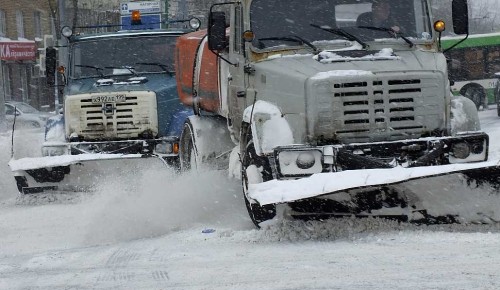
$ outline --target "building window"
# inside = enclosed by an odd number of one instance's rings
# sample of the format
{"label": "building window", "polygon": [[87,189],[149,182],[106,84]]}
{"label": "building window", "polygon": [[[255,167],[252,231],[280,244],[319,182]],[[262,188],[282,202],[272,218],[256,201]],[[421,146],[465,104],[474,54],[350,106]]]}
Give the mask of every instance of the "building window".
{"label": "building window", "polygon": [[6,11],[0,10],[0,37],[5,37],[6,35],[6,16],[5,12]]}
{"label": "building window", "polygon": [[7,29],[7,25],[5,19],[5,11],[4,11],[0,9],[0,37],[5,37]]}
{"label": "building window", "polygon": [[23,15],[22,11],[18,10],[17,12],[16,10],[16,21],[18,36],[18,40],[19,38],[23,38],[25,37],[24,30],[24,22]]}
{"label": "building window", "polygon": [[39,11],[35,11],[34,14],[34,31],[35,35],[33,35],[37,38],[42,38],[43,33],[42,32],[41,14],[41,12]]}

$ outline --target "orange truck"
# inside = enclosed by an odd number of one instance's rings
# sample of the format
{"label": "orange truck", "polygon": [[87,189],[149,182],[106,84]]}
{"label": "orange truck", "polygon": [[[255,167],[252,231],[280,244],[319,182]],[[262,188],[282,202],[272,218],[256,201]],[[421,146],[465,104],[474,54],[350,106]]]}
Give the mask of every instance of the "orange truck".
{"label": "orange truck", "polygon": [[[369,22],[377,17],[373,0],[338,0],[324,1],[302,0],[238,0],[214,5],[210,8],[208,29],[180,36],[176,46],[176,73],[178,94],[182,103],[192,108],[194,113],[185,123],[179,142],[179,155],[183,170],[211,167],[228,169],[241,177],[244,198],[251,220],[258,226],[284,212],[292,216],[390,215],[415,220],[435,220],[439,217],[454,217],[456,212],[447,212],[448,206],[438,206],[447,200],[440,191],[436,202],[418,191],[398,190],[398,185],[416,179],[460,173],[468,177],[493,182],[499,176],[495,161],[488,161],[488,135],[480,131],[477,110],[470,100],[450,93],[446,61],[440,47],[440,36],[445,27],[444,21],[433,22],[429,0],[405,0],[391,1],[391,19]],[[468,34],[467,0],[453,0],[453,27],[456,34]]]}

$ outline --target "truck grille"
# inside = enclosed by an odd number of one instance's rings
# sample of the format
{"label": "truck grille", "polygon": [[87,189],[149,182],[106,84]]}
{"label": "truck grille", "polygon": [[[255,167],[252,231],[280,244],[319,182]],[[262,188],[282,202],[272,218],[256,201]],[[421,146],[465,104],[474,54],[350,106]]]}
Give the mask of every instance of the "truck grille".
{"label": "truck grille", "polygon": [[312,99],[317,102],[308,102],[308,110],[314,110],[310,116],[317,116],[315,121],[310,128],[316,137],[321,136],[327,139],[333,139],[343,143],[360,142],[388,141],[419,137],[437,129],[443,129],[445,112],[443,80],[439,74],[429,73],[427,74],[404,74],[400,76],[368,75],[356,76],[356,82],[346,77],[318,81],[312,84],[311,90],[316,93]]}
{"label": "truck grille", "polygon": [[[70,127],[80,136],[87,140],[118,139],[131,139],[138,138],[140,134],[147,130],[151,130],[154,135],[158,133],[157,126],[156,99],[154,92],[126,92],[125,102],[92,103],[92,97],[97,94],[84,95],[79,97],[75,96],[68,98],[71,104],[69,121],[71,122]],[[76,115],[78,115],[79,124],[74,124],[77,122]],[[74,132],[66,132],[70,134]]]}

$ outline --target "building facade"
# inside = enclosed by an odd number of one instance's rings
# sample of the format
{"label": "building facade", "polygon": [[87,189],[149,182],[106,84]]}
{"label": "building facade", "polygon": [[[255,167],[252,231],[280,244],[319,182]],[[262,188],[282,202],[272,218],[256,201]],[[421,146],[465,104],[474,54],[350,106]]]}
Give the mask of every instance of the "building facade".
{"label": "building facade", "polygon": [[53,108],[54,98],[54,88],[47,88],[43,74],[40,70],[38,60],[39,52],[38,48],[44,47],[44,39],[47,35],[52,36],[54,32],[50,10],[48,1],[18,0],[2,0],[0,6],[0,104],[3,108],[3,100],[9,100],[22,101],[28,103],[41,110],[49,110]]}
{"label": "building facade", "polygon": [[[137,2],[133,0],[80,0],[76,1],[64,0],[0,0],[0,106],[3,107],[3,100],[23,101],[43,111],[55,109],[57,91],[53,88],[47,87],[43,70],[40,70],[40,53],[46,44],[43,42],[50,37],[57,37],[56,27],[64,25],[73,26],[82,26],[120,23],[120,4],[127,2]],[[173,20],[186,19],[194,15],[202,20],[202,26],[206,26],[206,15],[211,4],[223,0],[160,0],[165,10],[163,14],[163,20]],[[58,11],[54,22],[49,2],[54,10],[64,9],[62,11]],[[63,18],[59,23],[59,17]],[[113,30],[117,28],[105,28]]]}

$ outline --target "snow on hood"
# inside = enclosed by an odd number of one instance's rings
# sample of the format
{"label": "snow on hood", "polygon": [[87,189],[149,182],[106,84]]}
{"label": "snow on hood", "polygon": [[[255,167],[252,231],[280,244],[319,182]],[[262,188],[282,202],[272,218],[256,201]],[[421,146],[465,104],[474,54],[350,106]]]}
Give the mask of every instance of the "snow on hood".
{"label": "snow on hood", "polygon": [[333,71],[321,72],[320,72],[315,75],[311,77],[311,79],[316,80],[324,79],[328,79],[332,77],[349,76],[361,76],[372,75],[374,74],[370,71],[356,70],[331,70]]}
{"label": "snow on hood", "polygon": [[384,48],[376,53],[367,55],[360,57],[356,57],[342,56],[332,51],[323,51],[312,58],[322,63],[329,63],[343,61],[349,61],[372,60],[399,60],[400,58],[399,56],[395,55],[392,48]]}
{"label": "snow on hood", "polygon": [[[305,80],[310,76],[313,76],[320,72],[333,71],[331,70],[344,71],[354,70],[363,71],[370,71],[374,73],[392,71],[396,70],[402,72],[411,70],[434,71],[439,68],[436,65],[435,54],[420,50],[412,51],[398,51],[397,55],[391,55],[392,49],[388,48],[375,52],[364,54],[362,52],[344,53],[337,51],[334,52],[330,51],[321,52],[326,56],[334,58],[326,58],[321,61],[317,60],[318,56],[312,56],[311,54],[273,55],[261,61],[255,63],[254,67],[258,73],[273,74],[272,80],[277,80],[296,78],[296,81]],[[266,83],[270,84],[270,77]]]}

